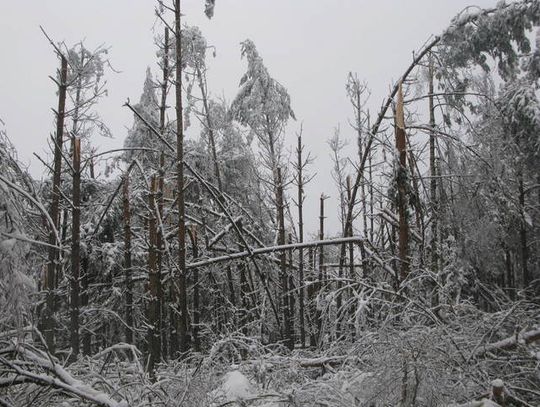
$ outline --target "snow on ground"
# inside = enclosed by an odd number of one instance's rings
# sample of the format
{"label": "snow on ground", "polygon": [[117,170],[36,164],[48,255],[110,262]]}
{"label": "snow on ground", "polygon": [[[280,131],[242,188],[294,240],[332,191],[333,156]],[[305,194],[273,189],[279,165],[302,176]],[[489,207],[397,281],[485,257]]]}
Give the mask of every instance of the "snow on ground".
{"label": "snow on ground", "polygon": [[234,370],[225,374],[222,385],[215,391],[216,398],[224,402],[244,400],[254,397],[255,393],[254,387],[246,376],[237,370]]}

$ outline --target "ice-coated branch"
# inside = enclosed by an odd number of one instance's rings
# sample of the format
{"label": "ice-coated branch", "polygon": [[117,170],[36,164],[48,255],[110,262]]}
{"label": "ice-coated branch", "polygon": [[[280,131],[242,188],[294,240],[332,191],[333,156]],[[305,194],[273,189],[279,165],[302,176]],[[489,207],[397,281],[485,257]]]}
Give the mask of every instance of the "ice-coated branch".
{"label": "ice-coated branch", "polygon": [[222,256],[212,258],[188,264],[186,267],[191,268],[206,266],[215,263],[226,261],[235,260],[251,256],[255,256],[263,254],[299,249],[301,248],[318,247],[332,245],[337,245],[352,242],[359,242],[363,241],[363,238],[356,236],[352,237],[321,240],[316,241],[290,244],[272,246],[253,249],[249,251],[244,251]]}

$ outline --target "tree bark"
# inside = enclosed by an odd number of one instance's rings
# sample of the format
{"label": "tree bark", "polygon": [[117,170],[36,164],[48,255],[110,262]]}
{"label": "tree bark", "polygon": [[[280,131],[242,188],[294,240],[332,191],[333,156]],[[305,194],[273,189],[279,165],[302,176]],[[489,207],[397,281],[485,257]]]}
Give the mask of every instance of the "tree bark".
{"label": "tree bark", "polygon": [[[201,311],[200,308],[200,292],[199,269],[195,267],[192,272],[193,280],[193,328],[192,326],[193,334],[193,345],[196,352],[200,352],[200,345],[199,328]],[[194,226],[189,231],[189,235],[191,239],[193,256],[196,260],[199,256],[198,239],[197,230]]]}
{"label": "tree bark", "polygon": [[126,291],[125,292],[125,320],[126,324],[125,329],[125,339],[127,344],[133,344],[134,321],[133,320],[133,295],[132,270],[131,236],[131,216],[129,196],[129,173],[127,171],[123,181],[123,211],[124,233],[124,271]]}
{"label": "tree bark", "polygon": [[178,267],[177,290],[175,297],[177,301],[176,310],[178,321],[178,341],[179,351],[183,353],[187,352],[189,347],[188,340],[188,317],[187,300],[186,277],[186,255],[185,222],[184,171],[183,166],[184,152],[183,114],[182,101],[182,58],[181,35],[181,0],[175,0],[175,24],[176,46],[176,72],[175,79],[176,113],[176,139],[177,149],[176,154],[177,182],[178,233]]}
{"label": "tree bark", "polygon": [[[290,326],[290,341],[292,342],[292,346],[294,349],[295,337],[295,318],[296,300],[295,296],[297,291],[295,286],[294,279],[293,249],[291,247],[288,252],[289,259],[288,284],[288,301],[287,305],[289,310]],[[292,245],[292,235],[290,232],[288,235],[288,243]]]}
{"label": "tree bark", "polygon": [[[318,280],[316,293],[317,295],[317,301],[321,294],[323,288],[323,284],[325,279],[324,258],[324,247],[321,246],[319,249]],[[324,240],[324,206],[325,196],[321,194],[320,201],[319,228],[319,240]],[[317,341],[319,345],[322,339],[322,330],[323,326],[322,319],[322,313],[317,306],[316,316],[317,328]]]}
{"label": "tree bark", "polygon": [[[431,258],[431,270],[437,277],[439,272],[438,245],[438,222],[439,212],[437,196],[437,168],[436,147],[435,124],[434,91],[434,70],[432,57],[430,58],[429,73],[429,118],[430,126],[432,130],[429,137],[429,152],[430,174],[430,186],[431,220],[431,240],[430,244]],[[433,305],[438,306],[439,301],[437,289],[435,284],[433,296]]]}
{"label": "tree bark", "polygon": [[[303,243],[304,235],[303,211],[304,195],[304,179],[303,168],[304,164],[302,154],[303,150],[302,139],[301,135],[298,135],[297,154],[297,196],[298,218],[298,239],[299,243]],[[305,332],[304,301],[305,292],[304,285],[304,255],[303,248],[298,249],[299,292],[299,318],[300,338],[301,348],[305,347],[306,336]]]}
{"label": "tree bark", "polygon": [[151,378],[155,378],[154,374],[155,366],[160,360],[161,356],[161,340],[159,297],[159,277],[157,261],[157,230],[156,213],[157,209],[156,204],[157,178],[153,175],[151,183],[151,188],[148,199],[149,211],[148,227],[149,233],[149,241],[148,264],[149,273],[148,294],[149,298],[148,311],[148,322],[149,326],[147,334],[147,339],[149,351],[149,357],[147,366]]}
{"label": "tree bark", "polygon": [[70,317],[71,315],[70,324],[71,360],[73,361],[77,359],[80,350],[79,327],[80,303],[79,304],[80,284],[80,220],[81,190],[81,171],[80,167],[81,149],[80,137],[76,137],[73,141],[73,169],[72,224],[71,270]]}
{"label": "tree bark", "polygon": [[396,145],[399,156],[397,181],[398,193],[398,201],[399,225],[398,244],[400,264],[400,278],[402,282],[409,275],[409,232],[407,208],[407,163],[406,140],[403,99],[403,94],[401,84],[398,93],[398,99],[396,109],[396,128],[395,132],[396,140]]}
{"label": "tree bark", "polygon": [[[290,350],[294,348],[294,340],[292,336],[290,314],[288,290],[289,290],[287,266],[287,255],[286,251],[281,251],[280,256],[280,270],[281,292],[281,305],[283,321],[283,329],[282,336]],[[283,187],[281,168],[277,167],[276,203],[277,209],[278,233],[278,245],[285,245],[285,231]]]}
{"label": "tree bark", "polygon": [[[53,190],[50,211],[50,216],[54,224],[54,228],[59,229],[60,200],[61,192],[60,190],[62,165],[62,151],[64,132],[65,108],[66,102],[67,80],[67,59],[61,54],[61,62],[58,103],[56,136],[53,140],[54,144]],[[45,340],[50,352],[54,354],[55,350],[55,305],[56,273],[59,266],[59,253],[54,230],[50,229],[48,242],[50,245],[48,252],[48,260],[46,278],[44,286],[47,292],[46,297],[46,307],[43,319],[43,328]]]}
{"label": "tree bark", "polygon": [[[158,296],[160,312],[160,321],[165,320],[166,315],[165,297],[163,287],[161,281],[161,277],[163,265],[164,248],[163,233],[163,224],[162,226],[164,203],[164,179],[165,155],[163,149],[160,154],[159,163],[158,200],[158,218],[160,222],[157,239],[158,271],[160,282]],[[165,26],[164,36],[162,68],[161,99],[159,108],[160,112],[160,133],[164,139],[166,135],[166,118],[168,81],[170,76],[169,59],[170,46],[169,35],[169,29]],[[162,356],[166,359],[167,352],[166,339],[167,336],[165,332],[161,332]]]}
{"label": "tree bark", "polygon": [[315,261],[314,249],[309,247],[308,252],[308,260],[310,275],[310,283],[308,287],[309,321],[310,347],[316,347],[317,341],[315,323],[317,317],[316,314],[315,301],[316,303],[316,292],[317,284],[315,283],[316,279],[314,263]]}
{"label": "tree bark", "polygon": [[522,286],[526,291],[529,286],[530,282],[530,278],[528,264],[529,255],[527,233],[527,223],[525,219],[525,196],[523,175],[523,171],[521,169],[518,174],[519,196],[519,204],[521,213],[520,232],[520,242],[522,274]]}

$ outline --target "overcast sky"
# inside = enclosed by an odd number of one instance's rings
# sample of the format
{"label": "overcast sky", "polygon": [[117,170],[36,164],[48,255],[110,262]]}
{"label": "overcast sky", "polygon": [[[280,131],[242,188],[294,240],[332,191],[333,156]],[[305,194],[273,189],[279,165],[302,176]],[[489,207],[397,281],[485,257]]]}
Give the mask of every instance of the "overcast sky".
{"label": "overcast sky", "polygon": [[[307,191],[306,214],[314,228],[317,214],[317,198],[322,193],[336,197],[330,174],[331,163],[326,143],[336,125],[340,124],[344,138],[353,137],[347,121],[353,115],[345,93],[346,74],[351,70],[368,82],[372,92],[370,107],[376,112],[394,79],[398,78],[411,61],[412,52],[420,47],[431,35],[441,33],[455,14],[468,5],[491,7],[496,4],[494,0],[217,0],[214,19],[208,21],[203,12],[203,0],[183,0],[184,23],[199,26],[210,44],[217,48],[217,56],[209,61],[209,86],[213,95],[232,100],[238,88],[238,82],[247,65],[240,58],[240,42],[248,37],[254,41],[272,76],[282,83],[289,91],[298,122],[290,126],[290,141],[302,122],[305,140],[309,150],[317,157],[314,170],[318,171],[318,178]],[[54,74],[58,62],[49,44],[38,28],[41,24],[55,41],[65,40],[69,46],[83,39],[90,50],[101,44],[110,46],[110,60],[115,69],[122,72],[107,74],[109,94],[100,104],[101,115],[114,134],[114,140],[95,138],[92,143],[100,146],[100,150],[121,146],[133,119],[132,114],[122,105],[128,97],[136,102],[140,95],[147,65],[157,72],[152,28],[158,27],[154,14],[155,0],[34,0],[18,1],[0,0],[0,53],[2,57],[0,68],[0,117],[23,162],[29,165],[33,176],[42,176],[43,169],[37,159],[32,157],[33,152],[44,154],[47,136],[55,129],[51,108],[56,105],[55,86],[47,76]]]}

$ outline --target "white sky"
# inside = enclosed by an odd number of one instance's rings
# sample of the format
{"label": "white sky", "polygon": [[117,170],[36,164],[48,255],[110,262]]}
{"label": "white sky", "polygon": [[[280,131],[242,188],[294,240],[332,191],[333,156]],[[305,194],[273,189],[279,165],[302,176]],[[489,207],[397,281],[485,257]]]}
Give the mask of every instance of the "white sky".
{"label": "white sky", "polygon": [[[209,86],[213,95],[232,100],[238,88],[238,82],[247,65],[240,58],[240,42],[248,37],[254,41],[271,74],[288,89],[298,121],[290,127],[290,146],[302,121],[306,146],[316,158],[312,171],[317,171],[318,176],[307,190],[306,221],[311,232],[315,230],[319,194],[324,193],[336,197],[336,191],[330,175],[331,164],[327,142],[339,122],[344,137],[354,137],[346,119],[353,115],[345,93],[345,82],[349,71],[357,72],[360,78],[366,80],[372,90],[371,109],[374,115],[387,93],[390,85],[410,63],[413,51],[421,46],[431,34],[438,34],[445,28],[456,13],[473,2],[480,7],[493,7],[496,0],[217,0],[214,19],[208,21],[203,12],[204,0],[183,0],[184,23],[200,27],[209,44],[217,47],[217,57],[209,60]],[[100,102],[101,115],[114,134],[115,140],[93,138],[93,143],[100,146],[100,150],[122,146],[128,128],[132,123],[132,114],[121,105],[129,98],[138,102],[147,65],[157,72],[152,27],[162,27],[156,23],[153,0],[0,0],[0,53],[3,57],[0,67],[0,118],[5,122],[8,135],[18,149],[20,159],[29,166],[34,177],[42,176],[44,170],[32,152],[45,155],[46,139],[54,129],[52,107],[56,106],[56,88],[48,76],[53,74],[59,63],[39,28],[41,24],[55,41],[65,40],[69,46],[83,39],[90,50],[103,43],[110,46],[110,63],[122,73],[107,75],[109,96]],[[329,214],[330,230],[338,231],[336,214]],[[351,141],[350,149],[356,149],[355,141]]]}

